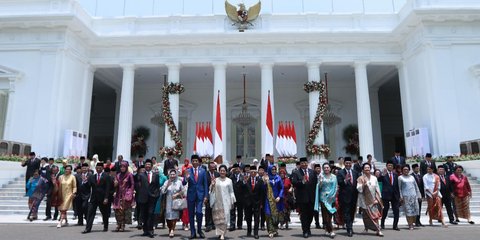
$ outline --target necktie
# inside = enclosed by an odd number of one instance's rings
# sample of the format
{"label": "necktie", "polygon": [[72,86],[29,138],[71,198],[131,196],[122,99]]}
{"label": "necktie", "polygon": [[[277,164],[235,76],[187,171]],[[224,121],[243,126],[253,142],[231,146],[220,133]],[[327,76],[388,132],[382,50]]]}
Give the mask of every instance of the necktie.
{"label": "necktie", "polygon": [[431,165],[430,161],[427,161],[427,165],[430,166]]}
{"label": "necktie", "polygon": [[309,178],[307,170],[304,170],[304,175],[306,176],[306,180],[308,183],[309,179]]}
{"label": "necktie", "polygon": [[97,184],[100,184],[100,180],[101,174],[97,174]]}
{"label": "necktie", "polygon": [[254,189],[255,185],[255,180],[252,176],[251,180],[252,184],[252,191]]}
{"label": "necktie", "polygon": [[351,170],[348,170],[349,177],[351,185],[352,184],[353,186],[353,178],[351,172]]}
{"label": "necktie", "polygon": [[393,175],[390,171],[389,176],[390,174],[390,182],[393,187]]}
{"label": "necktie", "polygon": [[446,181],[444,177],[444,175],[442,175],[441,178],[442,178],[442,182],[446,185]]}
{"label": "necktie", "polygon": [[150,185],[151,181],[151,172],[148,172],[148,176],[147,174],[148,178],[148,182]]}
{"label": "necktie", "polygon": [[198,177],[198,170],[195,168],[194,178],[197,183]]}

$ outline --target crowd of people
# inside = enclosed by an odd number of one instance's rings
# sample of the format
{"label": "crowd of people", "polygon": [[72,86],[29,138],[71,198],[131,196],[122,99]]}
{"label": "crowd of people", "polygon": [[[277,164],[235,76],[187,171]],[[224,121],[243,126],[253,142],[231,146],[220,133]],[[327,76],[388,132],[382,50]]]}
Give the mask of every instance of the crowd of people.
{"label": "crowd of people", "polygon": [[96,154],[89,162],[84,156],[73,166],[64,161],[60,167],[54,164],[54,159],[38,159],[32,151],[28,160],[21,163],[26,169],[26,193],[30,210],[27,219],[31,221],[37,220],[39,204],[46,198],[45,221],[58,220],[57,229],[68,225],[67,211],[73,209],[77,225],[86,227],[82,233],[90,233],[98,208],[102,216],[103,231],[108,231],[110,216],[113,208],[116,221],[116,232],[125,232],[125,226],[137,222],[137,228],[144,231],[142,236],[154,237],[154,229],[167,229],[169,237],[175,238],[177,222],[182,221],[182,229],[190,232],[190,239],[205,238],[205,233],[214,230],[219,239],[224,239],[228,231],[242,230],[245,222],[247,237],[259,238],[259,231],[267,231],[269,238],[277,237],[279,229],[289,229],[291,211],[297,211],[300,218],[302,235],[305,239],[311,236],[311,225],[315,221],[315,229],[324,229],[326,235],[334,239],[336,229],[345,228],[348,236],[352,237],[354,233],[352,226],[355,215],[361,213],[365,232],[371,231],[382,238],[388,211],[392,209],[394,219],[392,229],[400,232],[398,225],[400,207],[405,215],[410,230],[424,225],[420,222],[422,204],[426,199],[430,226],[437,221],[447,228],[442,211],[446,207],[449,223],[456,225],[461,217],[473,225],[470,214],[469,203],[472,193],[468,179],[463,173],[463,167],[453,162],[453,157],[448,157],[445,164],[437,166],[429,153],[420,164],[408,165],[398,151],[385,165],[373,161],[370,154],[364,163],[361,157],[353,160],[349,157],[339,158],[337,163],[332,161],[321,164],[309,163],[307,158],[300,158],[293,170],[288,172],[285,164],[278,164],[272,155],[267,154],[260,162],[255,159],[252,165],[242,163],[242,156],[237,156],[236,162],[229,167],[211,161],[206,163],[196,154],[185,160],[182,167],[172,153],[167,153],[167,158],[160,163],[154,157],[147,159],[141,156],[128,162],[120,154],[113,163],[110,158],[102,162]]}

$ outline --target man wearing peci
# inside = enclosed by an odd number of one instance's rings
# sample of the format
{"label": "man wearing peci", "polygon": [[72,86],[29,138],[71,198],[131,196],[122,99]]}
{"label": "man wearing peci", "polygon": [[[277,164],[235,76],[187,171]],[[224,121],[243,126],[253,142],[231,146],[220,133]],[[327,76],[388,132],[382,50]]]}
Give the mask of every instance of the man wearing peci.
{"label": "man wearing peci", "polygon": [[307,238],[311,236],[310,226],[312,222],[313,218],[314,207],[315,197],[315,190],[317,182],[317,177],[313,170],[308,168],[308,162],[306,157],[302,157],[300,160],[301,168],[297,171],[295,173],[292,178],[292,183],[295,188],[295,193],[297,205],[300,210],[300,217],[302,228],[303,237]]}
{"label": "man wearing peci", "polygon": [[158,173],[152,172],[152,162],[149,158],[145,162],[145,173],[142,173],[139,168],[139,172],[137,174],[137,179],[139,183],[137,203],[137,207],[140,207],[139,213],[143,223],[143,232],[142,236],[148,236],[153,239],[154,233],[153,227],[154,221],[154,212],[155,206],[160,195],[160,179]]}
{"label": "man wearing peci", "polygon": [[352,226],[356,210],[357,198],[358,194],[357,187],[357,180],[359,176],[359,173],[352,169],[352,159],[349,157],[344,157],[344,164],[345,168],[339,171],[337,177],[337,181],[339,188],[339,193],[338,197],[340,202],[340,207],[342,210],[348,236],[351,237],[353,236],[353,230]]}
{"label": "man wearing peci", "polygon": [[90,191],[90,198],[88,206],[87,221],[85,230],[81,233],[89,233],[91,230],[96,213],[98,207],[102,215],[103,225],[103,230],[104,232],[108,231],[108,224],[111,210],[109,200],[109,195],[111,184],[111,178],[103,170],[103,162],[97,162],[95,169],[96,169],[96,174],[90,175],[86,186]]}
{"label": "man wearing peci", "polygon": [[391,205],[394,217],[393,226],[393,230],[400,231],[399,227],[398,229],[399,214],[400,194],[398,180],[398,176],[394,169],[394,163],[390,161],[387,164],[387,168],[383,175],[379,179],[382,183],[382,191],[381,195],[384,206],[381,222],[381,228],[385,230],[385,220],[387,216],[390,207]]}
{"label": "man wearing peci", "polygon": [[[208,189],[207,174],[204,168],[200,167],[200,163],[201,159],[198,155],[192,155],[191,160],[193,167],[186,170],[185,172],[185,176],[183,180],[183,186],[188,184],[187,199],[189,218],[191,234],[190,239],[198,238],[205,238],[204,234],[202,231],[202,220],[203,216],[202,211],[203,204],[208,201]],[[197,230],[195,227],[195,217],[197,221]]]}

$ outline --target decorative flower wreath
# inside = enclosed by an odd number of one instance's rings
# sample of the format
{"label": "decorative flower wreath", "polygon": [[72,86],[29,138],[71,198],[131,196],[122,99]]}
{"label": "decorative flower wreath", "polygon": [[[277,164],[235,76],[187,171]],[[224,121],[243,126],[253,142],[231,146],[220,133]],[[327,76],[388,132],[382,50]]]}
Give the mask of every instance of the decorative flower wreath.
{"label": "decorative flower wreath", "polygon": [[173,119],[170,107],[169,94],[178,94],[183,93],[185,89],[183,85],[179,83],[170,83],[164,85],[162,89],[163,93],[162,99],[163,109],[162,113],[165,123],[168,127],[169,132],[172,140],[174,141],[175,145],[174,147],[162,147],[159,151],[159,155],[163,158],[167,153],[172,152],[174,156],[179,157],[183,154],[183,146],[181,138]]}
{"label": "decorative flower wreath", "polygon": [[315,155],[323,155],[326,157],[328,157],[330,153],[330,148],[325,144],[318,145],[314,145],[315,138],[318,136],[321,127],[323,115],[325,112],[327,107],[326,86],[325,82],[320,82],[312,81],[304,84],[304,90],[308,93],[315,91],[319,91],[320,92],[319,96],[319,100],[314,120],[310,129],[306,143],[306,151],[308,156]]}
{"label": "decorative flower wreath", "polygon": [[281,163],[287,164],[296,163],[298,159],[296,158],[298,157],[279,157],[277,158],[278,162],[283,162]]}

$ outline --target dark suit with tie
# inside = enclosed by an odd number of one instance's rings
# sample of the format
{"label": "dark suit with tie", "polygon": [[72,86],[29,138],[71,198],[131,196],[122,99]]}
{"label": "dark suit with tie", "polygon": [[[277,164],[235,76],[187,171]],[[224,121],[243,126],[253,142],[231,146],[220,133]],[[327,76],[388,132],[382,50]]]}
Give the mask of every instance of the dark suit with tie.
{"label": "dark suit with tie", "polygon": [[245,218],[247,226],[247,235],[250,235],[252,230],[252,215],[254,222],[254,227],[253,231],[255,236],[258,236],[259,224],[260,206],[264,204],[265,198],[265,185],[263,181],[260,177],[256,176],[255,178],[250,177],[246,182],[242,180],[240,184],[242,191],[243,195],[243,199],[245,214]]}
{"label": "dark suit with tie", "polygon": [[[399,213],[399,206],[400,194],[398,180],[398,175],[393,171],[386,174],[380,177],[379,179],[382,183],[382,199],[384,206],[381,222],[381,226],[384,226],[385,221],[391,204],[394,217],[393,227],[394,229],[398,227]],[[392,174],[392,178],[390,181],[390,174]]]}
{"label": "dark suit with tie", "polygon": [[[52,173],[52,166],[47,166],[47,171],[46,178],[48,182],[48,189],[46,195],[46,208],[45,215],[46,213],[46,218],[52,218],[51,210],[52,206],[53,193],[54,187],[52,179],[54,178],[58,179],[59,175],[60,177],[59,171],[56,176]],[[54,214],[53,219],[57,219],[59,213],[58,208],[59,207],[54,207]]]}
{"label": "dark suit with tie", "polygon": [[173,169],[175,169],[175,167],[178,167],[178,160],[174,159],[170,159],[166,158],[168,159],[164,160],[164,167],[163,171],[165,176],[168,176],[168,170]]}
{"label": "dark suit with tie", "polygon": [[[211,209],[209,202],[205,207],[205,218],[206,224],[205,222],[206,229],[210,230],[215,228],[213,220],[212,211],[212,207]],[[208,186],[210,186],[212,181],[212,179],[217,178],[221,175],[217,172],[216,171],[212,173],[209,170],[207,173],[207,182]],[[213,178],[212,176],[213,174]]]}
{"label": "dark suit with tie", "polygon": [[[186,170],[189,174],[189,178],[184,178],[182,183],[184,185],[188,184],[187,198],[187,202],[189,214],[189,218],[191,234],[192,236],[196,236],[195,220],[194,222],[195,216],[197,221],[197,229],[199,233],[202,228],[202,217],[203,219],[202,207],[205,199],[207,199],[209,189],[207,179],[207,174],[203,167],[198,166],[197,169],[193,168],[193,167]],[[195,171],[197,171],[196,176],[195,175]]]}
{"label": "dark suit with tie", "polygon": [[137,207],[140,207],[139,211],[139,215],[141,216],[143,224],[143,229],[144,235],[148,235],[153,236],[154,232],[153,230],[154,220],[154,211],[156,203],[160,195],[160,184],[159,175],[151,171],[147,171],[144,173],[137,173],[138,186],[138,190]]}
{"label": "dark suit with tie", "polygon": [[88,201],[90,197],[90,189],[88,185],[88,179],[91,175],[88,171],[85,175],[85,177],[83,173],[75,175],[76,179],[77,187],[77,192],[76,196],[74,200],[76,203],[75,205],[77,209],[76,208],[77,216],[78,220],[77,221],[78,225],[83,225],[84,216],[86,218],[88,211]]}
{"label": "dark suit with tie", "polygon": [[90,191],[90,198],[88,207],[87,222],[85,231],[90,233],[97,210],[98,206],[102,215],[104,230],[108,229],[108,224],[111,211],[111,202],[108,201],[111,185],[111,180],[110,176],[106,173],[102,172],[99,177],[98,173],[89,176],[88,180],[85,187]]}
{"label": "dark suit with tie", "polygon": [[398,165],[404,166],[406,163],[405,158],[401,156],[395,156],[391,158],[391,160],[395,168]]}
{"label": "dark suit with tie", "polygon": [[[312,169],[301,169],[292,174],[292,183],[295,188],[295,193],[297,205],[300,210],[300,219],[301,221],[303,234],[311,234],[310,230],[310,226],[312,222],[313,218],[314,207],[315,197],[315,190],[317,182],[317,177]],[[307,171],[308,177],[308,181],[305,181],[305,171]]]}
{"label": "dark suit with tie", "polygon": [[445,206],[447,213],[450,222],[453,222],[455,220],[452,207],[452,200],[451,195],[453,191],[453,187],[451,183],[449,178],[444,175],[440,176],[439,174],[440,180],[440,192],[442,196],[442,204]]}
{"label": "dark suit with tie", "polygon": [[352,227],[356,209],[357,200],[358,192],[356,188],[359,175],[356,171],[351,168],[349,173],[347,169],[340,170],[337,174],[337,183],[339,187],[339,193],[338,197],[340,202],[340,207],[342,210],[344,219],[348,233],[352,233]]}
{"label": "dark suit with tie", "polygon": [[[411,175],[413,176],[416,182],[422,197],[422,199],[425,198],[424,186],[423,179],[420,174],[421,173],[412,173]],[[416,224],[417,226],[421,224],[420,220],[421,212],[422,200],[418,200],[419,206],[419,214],[416,218]]]}
{"label": "dark suit with tie", "polygon": [[[40,167],[40,159],[36,158],[32,158],[25,161],[25,162],[20,165],[23,167],[27,167],[25,177],[25,185],[26,186],[28,181],[33,175],[34,171],[39,169]],[[25,186],[25,194],[26,192],[27,194],[27,189]]]}
{"label": "dark suit with tie", "polygon": [[244,207],[244,198],[241,186],[241,184],[243,180],[243,174],[237,173],[239,174],[232,174],[230,177],[232,181],[236,202],[235,201],[234,206],[230,211],[230,228],[235,230],[235,226],[240,229],[242,228],[243,219]]}
{"label": "dark suit with tie", "polygon": [[429,162],[425,160],[422,160],[420,164],[420,172],[422,176],[423,177],[426,173],[427,175],[427,167],[430,166],[432,167],[434,173],[438,172],[437,171],[436,165],[434,161],[431,161]]}

